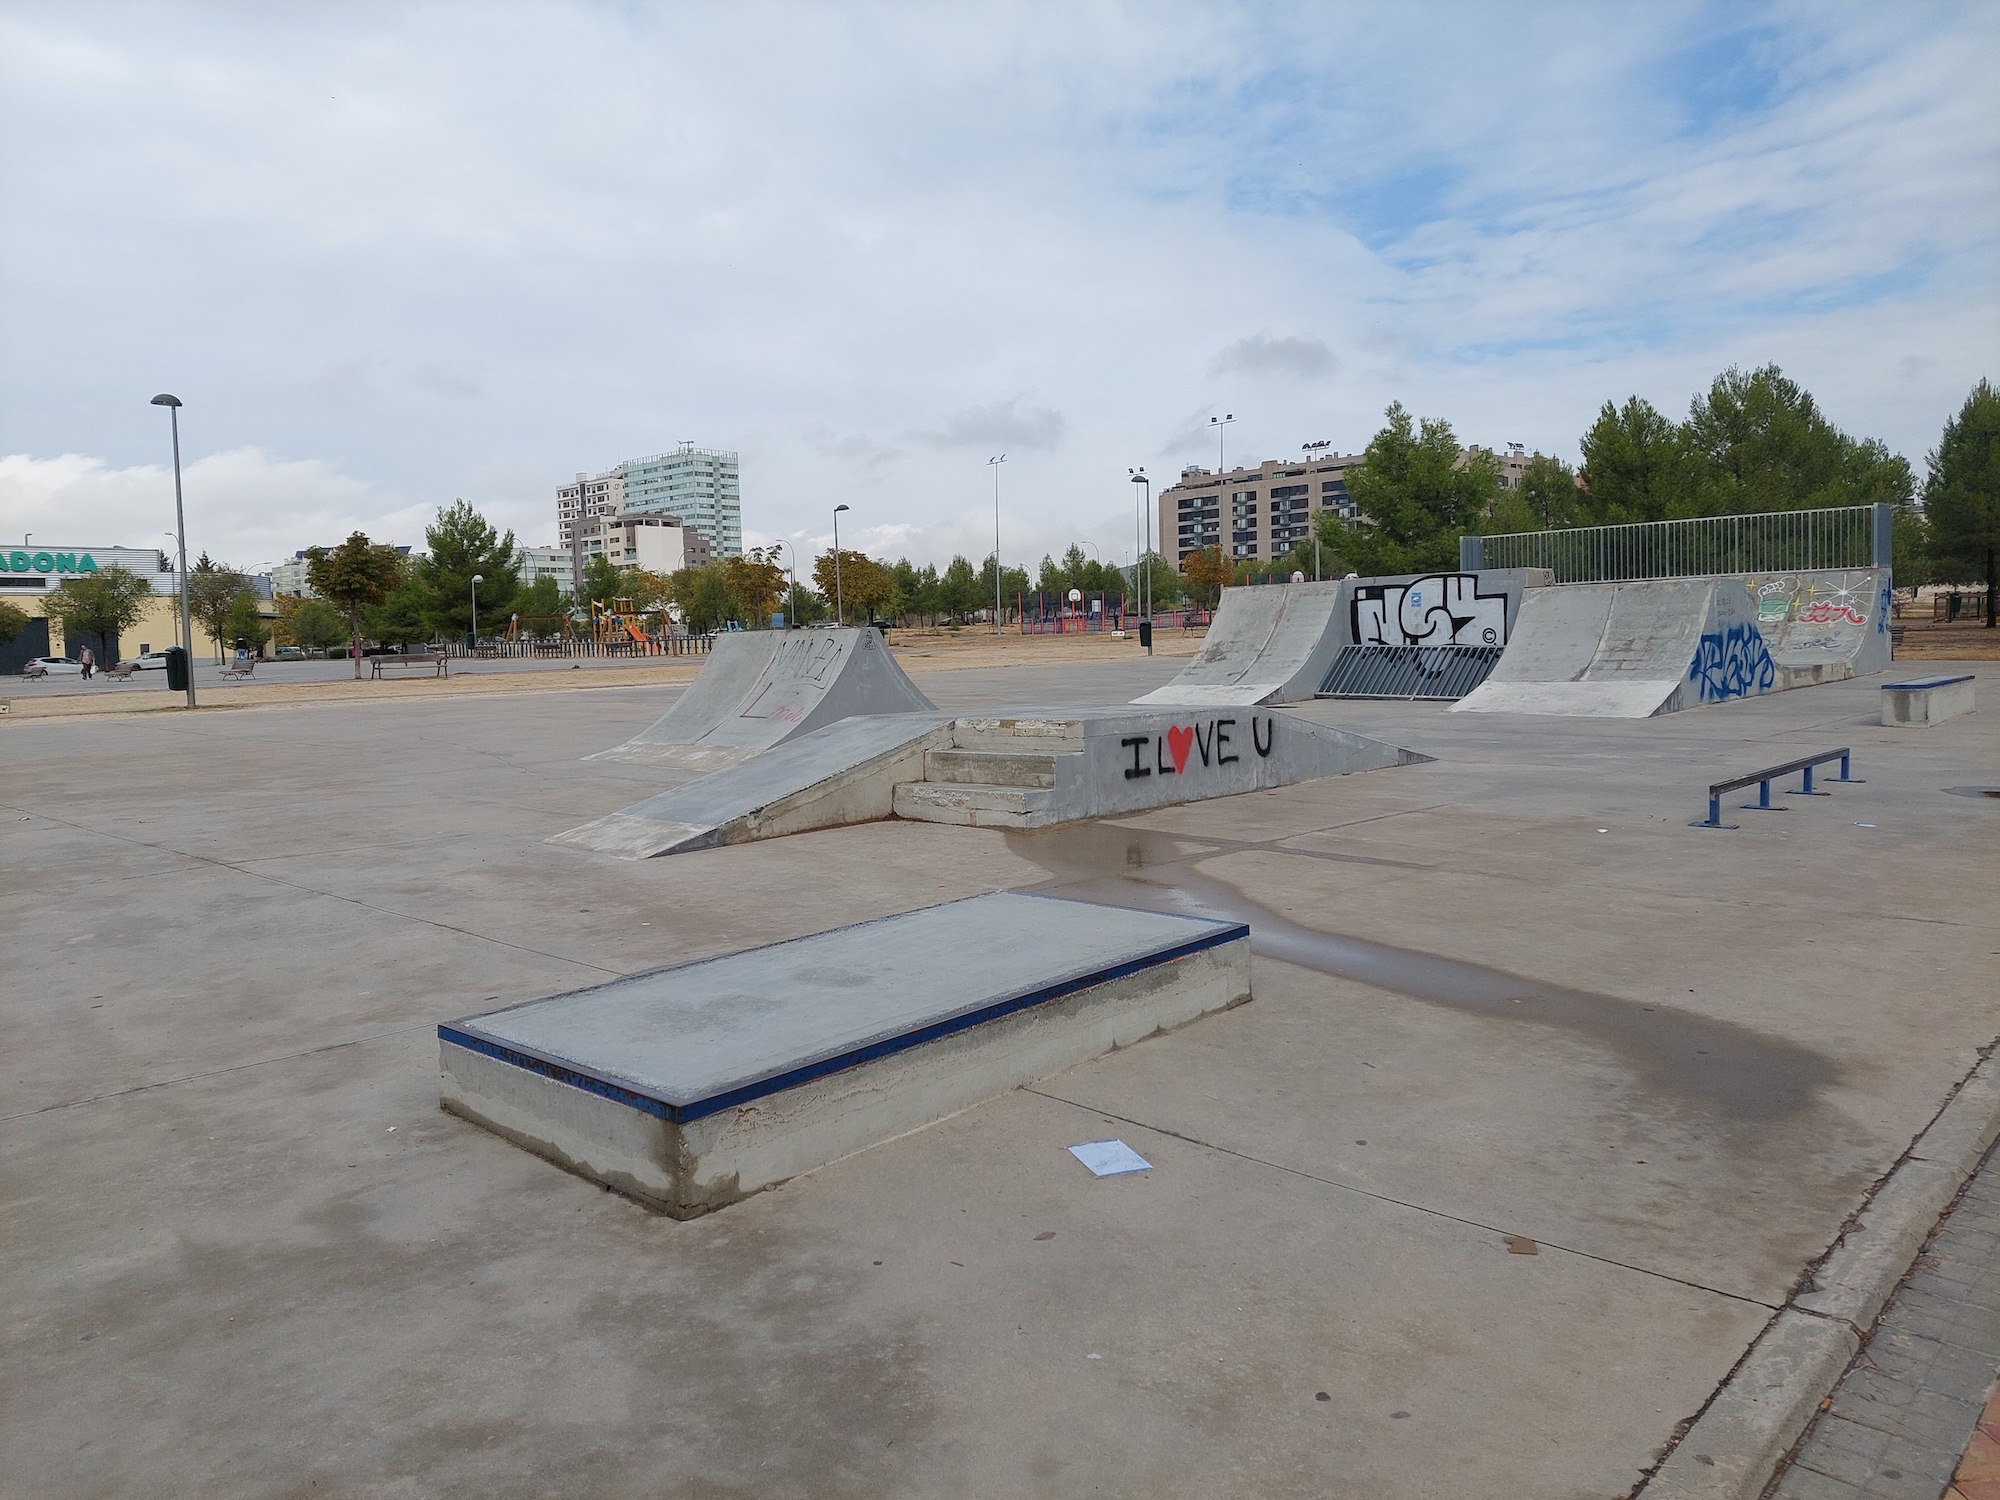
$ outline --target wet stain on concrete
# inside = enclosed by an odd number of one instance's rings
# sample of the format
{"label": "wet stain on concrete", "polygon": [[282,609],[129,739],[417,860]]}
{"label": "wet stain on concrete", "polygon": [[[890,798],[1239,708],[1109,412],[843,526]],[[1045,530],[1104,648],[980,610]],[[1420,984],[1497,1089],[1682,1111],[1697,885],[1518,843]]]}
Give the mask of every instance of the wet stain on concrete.
{"label": "wet stain on concrete", "polygon": [[1201,871],[1204,860],[1250,850],[1288,857],[1294,852],[1277,844],[1229,844],[1101,823],[1006,835],[1010,850],[1049,872],[1044,892],[1105,904],[1230,919],[1250,924],[1252,953],[1467,1013],[1549,1026],[1604,1048],[1646,1086],[1716,1114],[1748,1122],[1777,1122],[1807,1111],[1839,1075],[1838,1065],[1821,1053],[1745,1026],[1677,1008],[1574,989],[1496,968],[1312,928],[1277,914],[1233,884]]}

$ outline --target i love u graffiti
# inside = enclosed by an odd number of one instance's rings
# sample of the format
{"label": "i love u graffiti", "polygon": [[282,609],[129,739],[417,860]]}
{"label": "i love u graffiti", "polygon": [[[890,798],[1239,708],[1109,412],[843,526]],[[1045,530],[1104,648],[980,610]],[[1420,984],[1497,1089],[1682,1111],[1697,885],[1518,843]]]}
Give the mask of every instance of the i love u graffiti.
{"label": "i love u graffiti", "polygon": [[[1122,737],[1119,744],[1131,754],[1131,764],[1123,770],[1127,780],[1156,775],[1187,775],[1191,762],[1198,762],[1198,768],[1220,767],[1241,762],[1240,741],[1233,733],[1241,722],[1234,718],[1215,718],[1187,726],[1174,725],[1159,734]],[[1249,720],[1251,748],[1259,759],[1271,755],[1275,739],[1275,718],[1252,715]]]}

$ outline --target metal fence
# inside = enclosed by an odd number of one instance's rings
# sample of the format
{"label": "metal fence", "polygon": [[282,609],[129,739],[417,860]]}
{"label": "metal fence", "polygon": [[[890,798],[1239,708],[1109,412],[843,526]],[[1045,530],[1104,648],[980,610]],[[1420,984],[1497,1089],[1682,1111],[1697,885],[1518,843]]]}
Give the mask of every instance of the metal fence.
{"label": "metal fence", "polygon": [[1465,571],[1502,568],[1538,568],[1552,570],[1558,583],[1613,581],[1771,572],[1888,568],[1891,563],[1891,506],[1879,505],[1724,516],[1460,538],[1461,566]]}

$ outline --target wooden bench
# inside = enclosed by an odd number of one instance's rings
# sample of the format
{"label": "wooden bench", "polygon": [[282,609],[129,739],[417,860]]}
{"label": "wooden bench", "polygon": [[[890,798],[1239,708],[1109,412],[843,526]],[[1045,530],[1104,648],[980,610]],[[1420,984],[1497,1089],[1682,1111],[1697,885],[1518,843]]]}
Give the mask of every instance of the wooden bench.
{"label": "wooden bench", "polygon": [[103,669],[101,675],[108,678],[122,681],[129,680],[133,675],[136,669],[136,662],[124,661]]}
{"label": "wooden bench", "polygon": [[253,674],[257,659],[253,657],[246,657],[235,661],[224,667],[220,674],[224,678],[240,680],[249,678]]}
{"label": "wooden bench", "polygon": [[442,653],[431,653],[422,655],[392,655],[371,657],[371,678],[383,678],[385,668],[432,668],[434,677],[443,678],[448,676],[446,656]]}
{"label": "wooden bench", "polygon": [[1962,674],[1883,684],[1881,724],[1893,727],[1927,727],[1971,712],[1974,707],[1974,675]]}

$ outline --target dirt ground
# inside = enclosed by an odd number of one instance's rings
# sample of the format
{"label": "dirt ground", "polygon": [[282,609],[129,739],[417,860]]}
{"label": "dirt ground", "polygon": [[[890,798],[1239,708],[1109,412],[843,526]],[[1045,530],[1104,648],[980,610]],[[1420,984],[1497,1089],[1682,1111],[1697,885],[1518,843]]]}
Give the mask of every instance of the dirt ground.
{"label": "dirt ground", "polygon": [[1894,623],[1905,628],[1903,640],[1893,648],[1896,660],[2000,660],[2000,629],[1986,629],[1982,622],[1962,620],[1948,624],[1936,623],[1928,618],[1915,618],[1913,612],[1906,611],[1904,618]]}
{"label": "dirt ground", "polygon": [[[573,672],[549,670],[546,662],[519,665],[506,660],[468,662],[454,667],[450,678],[350,679],[200,685],[201,709],[281,706],[308,702],[454,698],[494,694],[691,683],[704,658],[679,658],[590,663]],[[906,670],[920,673],[969,669],[1140,660],[1143,654],[1135,635],[1120,640],[1105,634],[1023,635],[966,628],[960,631],[934,630],[891,631],[891,651]],[[179,699],[141,684],[106,684],[101,692],[71,692],[43,697],[0,694],[8,719],[19,720],[183,711]],[[1161,631],[1154,654],[1168,658],[1192,656],[1204,632]]]}

